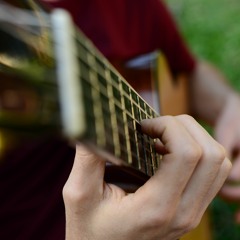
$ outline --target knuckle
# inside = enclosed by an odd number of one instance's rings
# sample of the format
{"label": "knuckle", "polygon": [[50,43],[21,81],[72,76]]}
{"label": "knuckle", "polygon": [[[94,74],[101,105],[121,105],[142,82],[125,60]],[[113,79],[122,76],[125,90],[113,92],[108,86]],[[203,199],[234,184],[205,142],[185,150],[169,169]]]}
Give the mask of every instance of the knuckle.
{"label": "knuckle", "polygon": [[184,121],[187,122],[196,122],[196,120],[191,116],[186,114],[182,114],[182,115],[177,116]]}
{"label": "knuckle", "polygon": [[177,121],[175,117],[170,115],[166,115],[164,116],[163,117],[164,121],[168,123],[170,125],[176,124]]}
{"label": "knuckle", "polygon": [[67,185],[69,184],[65,184],[64,188],[63,186],[62,195],[65,203],[66,202],[73,204],[77,204],[81,202],[86,200],[87,196],[88,195],[78,189],[72,188],[74,187]]}
{"label": "knuckle", "polygon": [[161,118],[166,120],[164,121],[174,121],[174,117],[170,115],[166,115]]}
{"label": "knuckle", "polygon": [[211,157],[211,160],[214,164],[221,165],[226,157],[226,153],[224,148],[219,144],[216,142],[214,147],[210,148],[208,151]]}
{"label": "knuckle", "polygon": [[185,159],[186,163],[193,164],[194,164],[199,161],[199,160],[202,156],[203,153],[201,147],[198,145],[196,144],[192,145],[194,144],[190,145],[184,146],[183,150],[182,148],[183,154],[183,158]]}
{"label": "knuckle", "polygon": [[227,172],[229,173],[231,171],[232,167],[232,162],[227,158],[225,158],[225,167]]}
{"label": "knuckle", "polygon": [[184,219],[182,217],[181,219],[175,227],[175,231],[177,232],[181,232],[183,234],[187,233],[194,229],[199,225],[200,221],[200,219],[198,219],[194,216],[192,215],[188,215],[190,216],[185,216]]}
{"label": "knuckle", "polygon": [[223,170],[226,176],[226,178],[229,174],[232,168],[232,162],[227,158],[225,158],[223,163],[222,164]]}

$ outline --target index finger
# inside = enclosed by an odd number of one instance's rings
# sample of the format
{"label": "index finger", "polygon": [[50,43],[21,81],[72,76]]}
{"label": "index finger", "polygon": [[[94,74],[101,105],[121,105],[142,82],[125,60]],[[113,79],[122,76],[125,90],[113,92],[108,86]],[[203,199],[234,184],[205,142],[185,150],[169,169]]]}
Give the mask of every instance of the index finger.
{"label": "index finger", "polygon": [[163,155],[160,165],[160,169],[155,174],[138,192],[141,194],[143,191],[144,198],[149,197],[156,200],[156,204],[163,204],[161,199],[165,199],[165,203],[168,204],[167,209],[172,209],[173,203],[178,201],[188,182],[201,156],[201,149],[191,135],[182,124],[175,117],[167,116],[156,118],[157,119],[144,120],[142,123],[142,131],[150,136],[154,138],[160,138],[168,152],[167,154]]}

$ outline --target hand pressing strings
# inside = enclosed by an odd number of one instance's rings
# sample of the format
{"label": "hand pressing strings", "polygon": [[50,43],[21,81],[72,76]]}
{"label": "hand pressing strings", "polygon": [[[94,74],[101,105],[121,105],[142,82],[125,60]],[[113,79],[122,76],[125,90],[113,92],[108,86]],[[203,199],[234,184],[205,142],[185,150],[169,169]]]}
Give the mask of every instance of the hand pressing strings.
{"label": "hand pressing strings", "polygon": [[230,171],[231,165],[222,146],[215,141],[193,118],[185,115],[174,117],[167,116],[149,120],[144,120],[141,124],[143,132],[151,137],[160,139],[167,153],[163,155],[160,169],[142,186],[134,193],[128,194],[117,186],[104,182],[105,162],[79,143],[76,147],[75,161],[70,176],[64,187],[63,191],[66,213],[66,239],[71,240],[79,239],[88,240],[120,240],[124,239],[131,240],[176,240],[197,226],[204,212],[223,184]]}

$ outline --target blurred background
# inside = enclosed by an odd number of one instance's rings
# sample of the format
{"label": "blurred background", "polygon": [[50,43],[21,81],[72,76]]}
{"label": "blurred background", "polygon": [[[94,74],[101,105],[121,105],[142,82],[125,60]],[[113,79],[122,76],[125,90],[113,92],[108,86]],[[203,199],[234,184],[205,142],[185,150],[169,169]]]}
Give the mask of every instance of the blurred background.
{"label": "blurred background", "polygon": [[[166,0],[166,2],[172,11],[181,30],[187,42],[191,48],[193,53],[200,57],[210,61],[213,63],[223,71],[230,82],[230,84],[240,91],[240,0]],[[217,197],[211,206],[211,220],[214,240],[240,240],[240,227],[234,223],[234,210],[237,206],[224,202]]]}

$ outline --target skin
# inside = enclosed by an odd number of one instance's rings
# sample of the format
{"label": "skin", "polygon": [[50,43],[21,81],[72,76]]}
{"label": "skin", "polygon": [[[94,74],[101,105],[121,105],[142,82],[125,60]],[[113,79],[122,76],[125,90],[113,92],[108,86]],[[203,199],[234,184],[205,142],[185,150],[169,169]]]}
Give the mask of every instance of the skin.
{"label": "skin", "polygon": [[141,123],[142,131],[152,137],[160,140],[161,146],[156,148],[163,154],[161,166],[154,176],[134,193],[128,194],[118,187],[104,182],[104,176],[105,162],[95,155],[82,145],[78,144],[76,148],[76,155],[71,174],[63,189],[63,194],[66,211],[66,239],[71,240],[79,239],[84,240],[104,240],[109,239],[113,240],[124,239],[133,240],[137,239],[142,240],[175,240],[198,225],[203,214],[207,207],[219,190],[227,177],[231,168],[231,163],[227,157],[224,148],[211,137],[193,118],[185,115],[174,117],[166,116],[149,120],[145,120]]}
{"label": "skin", "polygon": [[[204,120],[214,126],[214,138],[225,147],[227,155],[232,160],[233,167],[229,176],[220,193],[223,198],[240,203],[240,98],[239,94],[232,89],[227,83],[226,78],[215,67],[208,63],[204,62],[199,62],[191,77],[191,94],[192,112],[193,116]],[[236,221],[240,224],[240,210],[236,212]]]}

